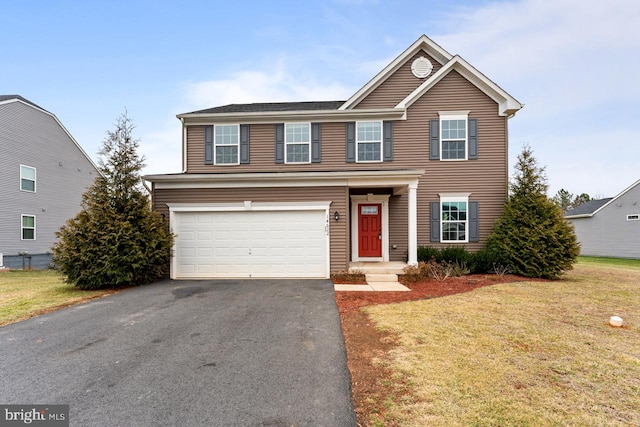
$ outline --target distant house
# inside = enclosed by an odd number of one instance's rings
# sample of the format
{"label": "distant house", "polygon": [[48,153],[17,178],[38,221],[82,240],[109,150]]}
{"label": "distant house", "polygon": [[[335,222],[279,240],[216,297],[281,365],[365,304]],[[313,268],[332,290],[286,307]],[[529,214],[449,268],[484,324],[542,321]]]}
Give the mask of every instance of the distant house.
{"label": "distant house", "polygon": [[640,179],[632,185],[613,198],[593,200],[566,212],[565,217],[574,225],[577,237],[581,247],[581,255],[614,257],[621,258],[640,258]]}
{"label": "distant house", "polygon": [[55,115],[19,95],[0,95],[0,251],[3,255],[0,264],[10,268],[21,268],[30,264],[32,268],[42,268],[48,266],[50,259],[50,250],[56,239],[55,234],[65,222],[80,212],[82,195],[99,173],[94,163],[59,121]]}
{"label": "distant house", "polygon": [[178,115],[182,125],[183,173],[145,176],[151,182],[154,208],[168,218],[176,237],[171,269],[171,278],[272,277],[329,277],[330,273],[347,269],[354,263],[417,262],[417,245],[465,247],[474,252],[482,247],[496,219],[503,213],[507,195],[508,169],[508,121],[523,105],[459,56],[451,54],[423,35],[346,101],[285,102],[225,105]]}

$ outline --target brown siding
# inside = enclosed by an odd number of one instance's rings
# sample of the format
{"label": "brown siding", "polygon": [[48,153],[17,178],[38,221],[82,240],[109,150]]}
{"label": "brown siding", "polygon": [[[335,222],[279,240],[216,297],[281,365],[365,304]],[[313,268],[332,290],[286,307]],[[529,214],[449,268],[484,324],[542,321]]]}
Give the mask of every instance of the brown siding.
{"label": "brown siding", "polygon": [[438,111],[469,110],[469,117],[478,119],[479,159],[459,162],[426,161],[426,171],[420,182],[418,189],[418,245],[430,245],[429,208],[429,201],[439,201],[438,193],[449,192],[471,192],[470,200],[479,202],[479,229],[480,243],[469,244],[468,247],[473,250],[480,248],[488,235],[495,220],[502,213],[507,194],[508,167],[506,157],[507,148],[506,131],[506,117],[497,116],[497,104],[482,92],[457,73],[454,70],[409,108],[407,121],[397,123],[394,136],[398,139],[416,141],[412,146],[405,144],[397,146],[396,157],[403,159],[413,155],[428,160],[428,134],[429,120],[438,118]]}
{"label": "brown siding", "polygon": [[[348,191],[346,187],[319,187],[311,188],[250,188],[240,190],[236,188],[230,189],[156,189],[154,195],[154,208],[168,218],[169,210],[167,203],[226,203],[241,202],[248,200],[255,202],[293,202],[332,201],[330,208],[330,265],[331,271],[347,270],[349,254],[347,250],[349,242],[348,201]],[[333,219],[333,214],[337,210],[340,216],[339,222]]]}
{"label": "brown siding", "polygon": [[425,81],[425,79],[421,79],[414,76],[411,70],[411,66],[414,60],[422,56],[426,57],[433,65],[433,70],[430,76],[442,67],[439,63],[424,51],[420,51],[406,62],[391,76],[386,80],[355,107],[356,109],[373,108],[393,108],[408,95]]}
{"label": "brown siding", "polygon": [[[471,193],[470,200],[479,202],[480,243],[467,244],[470,251],[480,248],[488,235],[494,222],[502,212],[507,195],[508,166],[507,161],[507,119],[498,115],[498,106],[494,101],[456,72],[452,71],[407,110],[407,120],[394,122],[394,158],[392,162],[362,164],[345,162],[345,123],[322,123],[322,163],[299,165],[276,165],[274,161],[274,124],[251,124],[250,164],[234,166],[204,166],[203,126],[188,126],[188,173],[230,173],[286,171],[312,171],[425,169],[418,186],[418,245],[430,245],[429,202],[439,200],[438,193],[449,192]],[[187,201],[191,202],[256,200],[333,200],[340,213],[341,219],[338,223],[332,222],[332,269],[344,269],[348,258],[349,227],[341,218],[348,218],[348,190],[331,188],[293,189],[275,189],[217,190],[157,190],[155,204],[160,210],[165,202]],[[479,159],[459,162],[445,162],[429,160],[429,120],[438,118],[438,111],[470,110],[469,117],[478,119]],[[402,260],[407,249],[407,196],[392,196],[390,203],[390,244],[399,248],[389,250],[392,260]]]}

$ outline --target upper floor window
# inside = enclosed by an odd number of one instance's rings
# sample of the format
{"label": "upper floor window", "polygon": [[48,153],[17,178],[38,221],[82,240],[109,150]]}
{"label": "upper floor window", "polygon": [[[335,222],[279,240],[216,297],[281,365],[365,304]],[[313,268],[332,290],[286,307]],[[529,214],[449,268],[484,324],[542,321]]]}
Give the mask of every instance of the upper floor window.
{"label": "upper floor window", "polygon": [[36,217],[32,215],[21,215],[21,240],[36,240],[36,232],[35,228],[36,224]]}
{"label": "upper floor window", "polygon": [[440,128],[441,132],[440,139],[440,147],[441,151],[440,156],[440,160],[467,160],[467,115],[440,115]]}
{"label": "upper floor window", "polygon": [[214,139],[215,161],[216,165],[239,165],[239,125],[219,125],[214,127]]}
{"label": "upper floor window", "polygon": [[31,167],[23,165],[20,165],[20,190],[25,191],[32,192],[36,192],[36,168]]}
{"label": "upper floor window", "polygon": [[310,152],[311,138],[310,123],[285,123],[285,155],[286,163],[310,163]]}
{"label": "upper floor window", "polygon": [[378,121],[373,121],[369,122],[356,122],[356,140],[357,162],[378,162],[382,161],[382,122]]}
{"label": "upper floor window", "polygon": [[441,242],[449,242],[453,243],[468,242],[467,229],[468,231],[468,198],[464,197],[443,197],[441,200]]}

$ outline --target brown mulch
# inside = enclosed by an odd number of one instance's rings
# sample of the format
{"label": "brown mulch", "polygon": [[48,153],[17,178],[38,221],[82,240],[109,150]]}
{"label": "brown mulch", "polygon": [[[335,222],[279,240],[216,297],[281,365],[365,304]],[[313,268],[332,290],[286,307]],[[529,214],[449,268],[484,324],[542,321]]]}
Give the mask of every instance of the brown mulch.
{"label": "brown mulch", "polygon": [[413,283],[402,282],[412,290],[408,292],[359,292],[337,291],[335,297],[340,314],[347,351],[348,365],[351,374],[352,396],[358,426],[370,426],[374,419],[377,425],[393,426],[384,416],[384,401],[389,398],[396,401],[402,396],[410,396],[410,388],[392,379],[392,372],[378,363],[374,364],[374,360],[385,359],[390,351],[396,344],[396,337],[376,330],[366,314],[359,310],[364,306],[427,299],[467,292],[480,287],[503,283],[531,280],[512,275],[470,275],[461,277],[451,277],[442,282],[430,280]]}

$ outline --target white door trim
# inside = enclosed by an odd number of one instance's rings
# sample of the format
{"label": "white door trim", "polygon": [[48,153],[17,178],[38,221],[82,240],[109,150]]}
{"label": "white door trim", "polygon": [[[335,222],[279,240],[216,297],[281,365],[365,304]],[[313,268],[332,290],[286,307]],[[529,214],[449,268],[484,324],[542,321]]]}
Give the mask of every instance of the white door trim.
{"label": "white door trim", "polygon": [[[368,261],[389,262],[389,199],[390,195],[386,194],[369,194],[365,195],[351,195],[351,202],[351,262],[364,262]],[[358,231],[359,227],[358,220],[359,204],[370,204],[372,203],[380,203],[382,207],[382,257],[358,257]]]}

